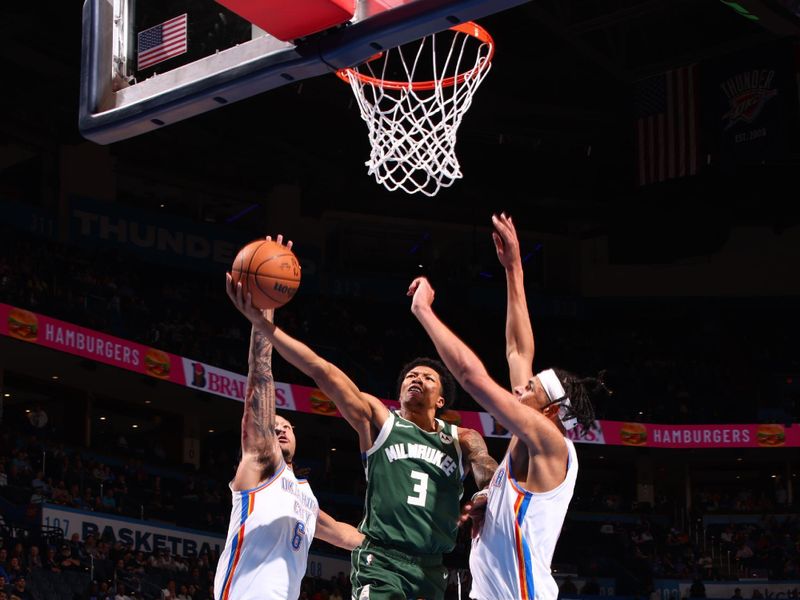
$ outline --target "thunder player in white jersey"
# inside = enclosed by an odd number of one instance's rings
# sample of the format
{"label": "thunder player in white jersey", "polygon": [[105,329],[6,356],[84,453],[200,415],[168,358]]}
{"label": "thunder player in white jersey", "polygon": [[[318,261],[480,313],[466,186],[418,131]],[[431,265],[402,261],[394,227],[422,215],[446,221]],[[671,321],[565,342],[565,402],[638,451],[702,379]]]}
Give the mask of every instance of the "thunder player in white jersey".
{"label": "thunder player in white jersey", "polygon": [[[230,487],[234,499],[226,543],[217,566],[214,587],[214,600],[293,600],[299,597],[301,581],[305,573],[309,547],[314,536],[350,551],[360,544],[364,537],[353,526],[336,521],[320,509],[307,481],[295,476],[292,464],[296,443],[292,425],[284,418],[275,414],[275,393],[271,367],[272,344],[254,328],[251,333],[248,380],[241,430],[241,459]],[[235,286],[227,275],[227,292],[236,307],[244,314],[262,312],[252,306],[249,294],[243,299],[241,286]],[[273,310],[264,311],[265,317],[272,321]],[[277,243],[283,242],[279,234]]]}
{"label": "thunder player in white jersey", "polygon": [[565,433],[579,422],[586,428],[594,422],[594,412],[585,387],[589,382],[602,385],[598,379],[579,379],[563,371],[546,370],[534,376],[532,370],[534,340],[525,298],[518,242],[512,221],[502,215],[492,219],[495,227],[494,239],[499,259],[506,269],[508,289],[507,328],[507,352],[513,395],[493,381],[476,355],[440,321],[431,308],[434,292],[427,280],[418,277],[410,286],[408,294],[413,296],[412,311],[433,341],[441,358],[465,390],[502,425],[513,434],[508,449],[488,489],[488,501],[482,529],[474,539],[469,563],[474,583],[469,597],[479,600],[555,600],[559,592],[550,570],[550,564],[576,481],[578,464],[574,446]]}

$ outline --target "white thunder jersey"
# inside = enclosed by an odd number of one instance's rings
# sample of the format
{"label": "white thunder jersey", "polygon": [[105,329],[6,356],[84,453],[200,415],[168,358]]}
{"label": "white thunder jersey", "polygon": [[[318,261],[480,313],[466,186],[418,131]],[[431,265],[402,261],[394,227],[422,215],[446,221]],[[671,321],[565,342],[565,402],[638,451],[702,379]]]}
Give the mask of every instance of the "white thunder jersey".
{"label": "white thunder jersey", "polygon": [[568,449],[568,465],[565,479],[557,488],[544,493],[533,493],[522,488],[512,476],[510,452],[506,454],[497,470],[490,487],[485,519],[480,535],[473,540],[469,563],[473,581],[470,598],[481,600],[555,600],[558,595],[558,587],[551,574],[551,561],[574,489],[578,470],[577,456],[572,442],[565,438]]}
{"label": "white thunder jersey", "polygon": [[319,509],[317,501],[306,480],[296,478],[291,468],[282,462],[275,475],[257,487],[249,490],[235,491],[231,488],[233,499],[231,518],[226,543],[219,560],[214,583],[214,600],[293,600],[299,597],[301,581],[305,574],[309,547],[314,536]]}

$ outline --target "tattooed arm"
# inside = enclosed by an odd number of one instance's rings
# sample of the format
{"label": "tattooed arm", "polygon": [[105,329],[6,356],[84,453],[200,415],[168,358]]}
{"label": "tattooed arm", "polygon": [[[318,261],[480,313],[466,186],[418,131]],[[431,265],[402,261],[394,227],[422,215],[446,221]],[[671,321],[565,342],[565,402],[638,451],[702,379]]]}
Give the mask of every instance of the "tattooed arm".
{"label": "tattooed arm", "polygon": [[[253,488],[275,471],[282,458],[275,434],[275,392],[271,366],[272,345],[262,333],[253,328],[251,333],[248,377],[241,428],[241,459],[233,483],[234,490],[244,490]],[[273,311],[266,311],[265,316],[272,321]]]}
{"label": "tattooed arm", "polygon": [[[254,488],[262,481],[272,475],[281,463],[282,456],[275,432],[275,390],[272,369],[272,345],[268,338],[256,327],[252,327],[251,332],[248,362],[248,374],[241,427],[241,458],[232,484],[233,490],[245,490]],[[243,312],[243,306],[230,293],[230,284],[228,283],[226,290],[237,309]],[[260,314],[271,323],[274,319],[274,308]],[[279,245],[283,243],[283,235],[278,235],[276,240]],[[287,241],[287,249],[291,249],[293,242]],[[272,240],[267,235],[266,240]]]}
{"label": "tattooed arm", "polygon": [[463,428],[459,428],[459,440],[463,453],[465,461],[469,466],[473,474],[474,479],[479,489],[485,488],[489,484],[498,465],[496,461],[490,456],[484,439],[478,432],[472,429]]}

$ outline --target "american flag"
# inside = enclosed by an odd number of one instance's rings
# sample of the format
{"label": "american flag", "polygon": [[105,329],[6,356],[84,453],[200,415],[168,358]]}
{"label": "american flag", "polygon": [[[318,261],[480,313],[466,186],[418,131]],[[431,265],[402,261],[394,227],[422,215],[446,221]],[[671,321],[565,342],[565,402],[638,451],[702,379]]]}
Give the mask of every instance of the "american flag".
{"label": "american flag", "polygon": [[187,52],[187,12],[163,23],[139,32],[137,37],[138,43],[137,70],[141,70],[171,58]]}
{"label": "american flag", "polygon": [[693,64],[666,72],[637,82],[635,89],[637,183],[641,186],[674,178],[697,174],[699,166],[699,129],[697,65]]}

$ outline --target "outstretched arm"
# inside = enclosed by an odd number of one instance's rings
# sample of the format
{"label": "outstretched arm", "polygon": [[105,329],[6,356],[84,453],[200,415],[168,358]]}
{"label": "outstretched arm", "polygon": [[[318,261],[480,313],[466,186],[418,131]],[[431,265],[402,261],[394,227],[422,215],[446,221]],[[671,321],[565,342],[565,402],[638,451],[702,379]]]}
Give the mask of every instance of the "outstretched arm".
{"label": "outstretched arm", "polygon": [[337,521],[324,511],[320,510],[318,515],[315,534],[315,537],[331,544],[349,551],[360,545],[364,538],[364,534],[360,533],[356,528],[349,524]]}
{"label": "outstretched arm", "polygon": [[512,219],[504,214],[492,216],[494,231],[492,235],[498,258],[506,272],[507,290],[506,347],[506,353],[512,389],[517,389],[525,386],[533,375],[532,367],[535,349],[533,332],[528,310],[524,287],[524,278],[518,238]]}
{"label": "outstretched arm", "polygon": [[249,293],[245,299],[240,282],[234,285],[230,274],[227,274],[227,292],[236,307],[250,320],[253,325],[274,347],[285,360],[313,379],[317,385],[335,404],[344,417],[358,433],[362,452],[372,446],[376,432],[379,431],[389,414],[388,410],[378,398],[361,392],[350,378],[336,366],[319,356],[310,348],[277,327],[265,316],[265,312],[253,307]]}
{"label": "outstretched arm", "polygon": [[[250,344],[248,377],[241,428],[241,446],[242,456],[233,483],[234,489],[241,490],[254,488],[264,478],[265,472],[274,472],[280,463],[281,457],[275,434],[275,392],[271,366],[272,344],[256,328],[252,328]],[[265,318],[273,319],[274,311],[266,311]]]}
{"label": "outstretched arm", "polygon": [[442,323],[431,307],[434,293],[426,278],[414,279],[407,294],[413,296],[412,311],[427,332],[444,363],[465,390],[504,427],[517,436],[531,449],[541,450],[556,446],[563,447],[563,436],[544,415],[518,401],[515,397],[492,380],[481,361],[470,348]]}

